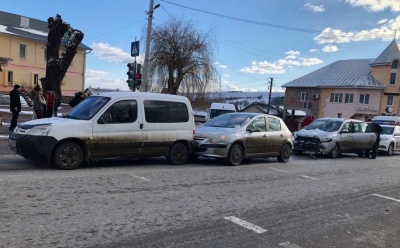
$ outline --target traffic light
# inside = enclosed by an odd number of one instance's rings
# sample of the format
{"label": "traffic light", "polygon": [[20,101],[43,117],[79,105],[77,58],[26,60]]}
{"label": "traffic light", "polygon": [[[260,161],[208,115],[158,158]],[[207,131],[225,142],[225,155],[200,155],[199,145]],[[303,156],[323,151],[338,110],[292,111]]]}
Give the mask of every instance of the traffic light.
{"label": "traffic light", "polygon": [[129,87],[131,88],[135,87],[135,75],[136,63],[129,63],[127,64],[128,70],[127,74],[128,76],[128,80],[125,82],[127,82]]}
{"label": "traffic light", "polygon": [[139,89],[141,85],[142,81],[141,83],[142,74],[140,73],[136,73],[135,78],[135,83],[136,81],[135,85],[137,89]]}

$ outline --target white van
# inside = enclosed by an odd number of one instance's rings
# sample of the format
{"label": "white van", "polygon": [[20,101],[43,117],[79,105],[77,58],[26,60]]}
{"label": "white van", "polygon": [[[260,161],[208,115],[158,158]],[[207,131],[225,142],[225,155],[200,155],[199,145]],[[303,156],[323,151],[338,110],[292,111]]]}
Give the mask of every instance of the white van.
{"label": "white van", "polygon": [[377,123],[381,125],[400,125],[400,116],[375,116],[374,118],[373,116],[372,122]]}
{"label": "white van", "polygon": [[222,103],[211,103],[210,109],[207,118],[208,120],[213,118],[217,116],[222,114],[229,113],[237,112],[237,109],[235,105],[234,104]]}
{"label": "white van", "polygon": [[62,169],[74,169],[79,167],[82,162],[100,158],[121,157],[145,157],[166,156],[171,164],[183,164],[192,153],[194,148],[194,136],[195,130],[194,117],[191,105],[188,99],[182,96],[142,92],[109,92],[90,96],[72,109],[62,117],[43,118],[20,123],[9,137],[9,145],[15,153],[29,159],[53,164]]}

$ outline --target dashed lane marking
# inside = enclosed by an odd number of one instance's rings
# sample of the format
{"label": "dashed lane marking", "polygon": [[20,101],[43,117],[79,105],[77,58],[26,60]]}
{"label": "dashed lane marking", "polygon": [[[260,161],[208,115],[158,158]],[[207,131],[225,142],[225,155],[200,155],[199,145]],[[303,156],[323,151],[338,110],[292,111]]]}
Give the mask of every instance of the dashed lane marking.
{"label": "dashed lane marking", "polygon": [[301,246],[299,246],[288,241],[284,242],[279,244],[279,245],[286,248],[301,248]]}
{"label": "dashed lane marking", "polygon": [[150,180],[144,177],[134,175],[130,175],[136,178],[141,179],[145,181],[150,181]]}
{"label": "dashed lane marking", "polygon": [[320,180],[320,179],[305,175],[299,175],[299,176],[307,179],[316,180]]}
{"label": "dashed lane marking", "polygon": [[266,232],[267,230],[264,229],[260,227],[249,222],[243,220],[234,216],[226,216],[228,217],[224,217],[224,219],[234,222],[234,223],[239,225],[243,227],[253,231],[259,234]]}
{"label": "dashed lane marking", "polygon": [[378,194],[372,194],[372,195],[383,198],[397,202],[399,202],[400,204],[400,200],[395,198],[390,197]]}
{"label": "dashed lane marking", "polygon": [[289,171],[284,170],[271,167],[271,169],[278,171],[283,172],[289,173]]}

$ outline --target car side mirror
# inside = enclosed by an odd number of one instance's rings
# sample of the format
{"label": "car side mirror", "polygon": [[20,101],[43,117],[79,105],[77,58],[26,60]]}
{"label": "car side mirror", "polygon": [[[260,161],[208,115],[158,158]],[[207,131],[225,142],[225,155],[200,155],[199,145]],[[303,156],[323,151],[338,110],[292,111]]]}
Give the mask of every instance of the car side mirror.
{"label": "car side mirror", "polygon": [[99,124],[105,124],[105,121],[103,117],[100,117],[97,122]]}
{"label": "car side mirror", "polygon": [[345,128],[344,128],[339,132],[342,133],[349,133],[350,132],[349,129]]}
{"label": "car side mirror", "polygon": [[249,128],[245,131],[252,132],[250,133],[255,132],[261,132],[261,129],[260,128],[256,128],[252,127],[254,128]]}

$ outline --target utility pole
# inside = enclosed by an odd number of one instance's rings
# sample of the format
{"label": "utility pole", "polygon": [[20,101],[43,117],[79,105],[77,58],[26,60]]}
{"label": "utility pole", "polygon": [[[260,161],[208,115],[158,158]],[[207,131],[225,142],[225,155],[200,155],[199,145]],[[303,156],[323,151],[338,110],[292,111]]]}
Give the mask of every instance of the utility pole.
{"label": "utility pole", "polygon": [[150,0],[148,15],[148,22],[146,40],[146,44],[145,55],[143,73],[143,82],[140,91],[145,92],[149,91],[148,90],[148,69],[149,57],[149,53],[151,38],[152,22],[154,9],[158,8],[161,4],[157,4],[154,8],[153,6],[154,4],[154,0]]}
{"label": "utility pole", "polygon": [[273,78],[270,78],[270,82],[269,91],[270,89],[269,94],[269,98],[268,103],[267,114],[269,114],[270,110],[271,96],[272,92]]}

